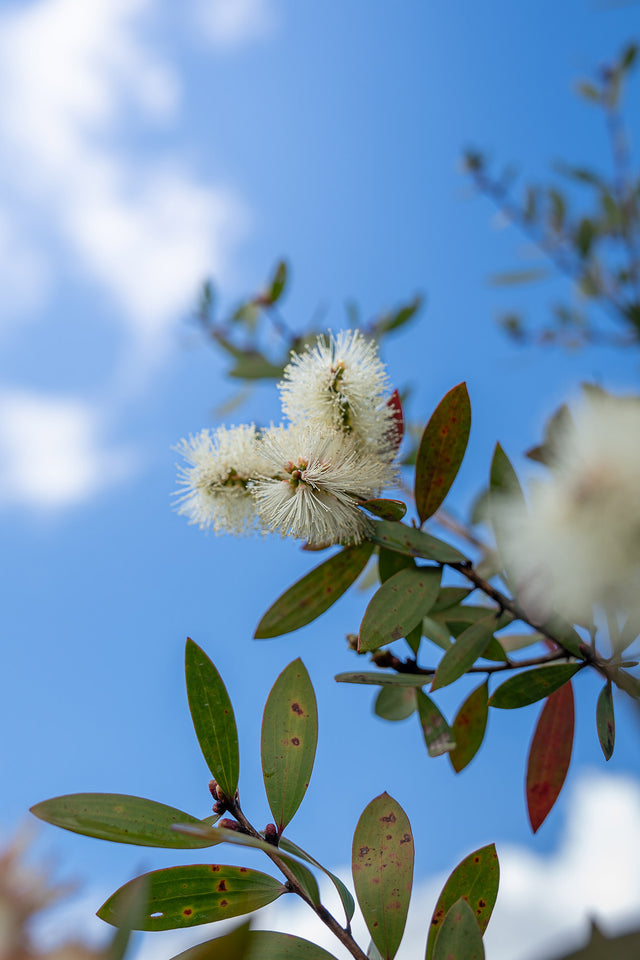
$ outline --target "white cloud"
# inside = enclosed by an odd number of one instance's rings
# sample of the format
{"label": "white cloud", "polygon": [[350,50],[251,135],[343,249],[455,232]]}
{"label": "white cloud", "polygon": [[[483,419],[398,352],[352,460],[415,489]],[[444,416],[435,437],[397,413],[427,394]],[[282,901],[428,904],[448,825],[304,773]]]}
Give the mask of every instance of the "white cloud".
{"label": "white cloud", "polygon": [[[151,158],[143,158],[138,148],[123,146],[155,124],[170,125],[177,116],[181,90],[176,72],[154,52],[144,35],[152,14],[160,10],[155,0],[41,0],[12,7],[0,16],[0,134],[4,146],[0,162],[0,217],[13,223],[24,244],[39,236],[34,256],[62,240],[62,260],[66,269],[80,270],[107,291],[135,336],[159,347],[167,331],[193,299],[199,280],[209,273],[227,269],[229,249],[237,239],[245,218],[240,203],[228,189],[213,186],[197,178],[171,149],[162,149]],[[28,235],[19,225],[29,221]]]}
{"label": "white cloud", "polygon": [[68,506],[85,500],[96,492],[128,475],[135,465],[131,454],[124,450],[105,448],[102,435],[103,431],[100,413],[78,400],[21,391],[0,393],[0,504],[7,505],[17,504],[46,510]]}
{"label": "white cloud", "polygon": [[[603,930],[613,932],[640,925],[640,784],[631,778],[585,774],[575,785],[567,805],[570,815],[563,838],[556,852],[542,856],[516,846],[498,846],[501,869],[499,900],[486,935],[487,955],[492,960],[548,960],[580,945],[587,937],[590,917],[596,917]],[[277,929],[311,939],[342,960],[350,957],[305,905],[288,896],[257,914],[256,926],[265,929]],[[426,930],[446,874],[416,885],[404,940],[396,960],[413,960],[424,955]],[[145,936],[135,960],[165,960],[192,945],[221,934],[238,920],[227,923]],[[66,929],[90,937],[95,943],[100,937],[99,923],[88,913],[111,892],[103,889],[77,903],[73,909],[51,915],[41,933],[46,941],[54,930],[58,939]],[[340,911],[332,888],[321,883],[323,901],[338,916]],[[357,915],[353,933],[360,944],[366,947],[369,937]],[[335,871],[350,885],[347,869]]]}
{"label": "white cloud", "polygon": [[232,49],[270,34],[275,26],[275,12],[273,0],[196,0],[196,20],[199,27],[213,46],[220,49]]}

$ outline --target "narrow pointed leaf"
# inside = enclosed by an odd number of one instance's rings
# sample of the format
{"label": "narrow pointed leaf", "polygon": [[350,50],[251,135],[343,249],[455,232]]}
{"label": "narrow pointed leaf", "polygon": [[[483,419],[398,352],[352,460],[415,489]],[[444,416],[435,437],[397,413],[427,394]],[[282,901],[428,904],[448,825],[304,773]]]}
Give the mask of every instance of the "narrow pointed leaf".
{"label": "narrow pointed leaf", "polygon": [[604,754],[605,760],[609,760],[613,754],[615,739],[615,720],[611,684],[607,683],[603,688],[598,698],[596,714],[598,736]]}
{"label": "narrow pointed leaf", "polygon": [[453,682],[463,675],[485,651],[493,635],[497,619],[492,615],[471,625],[458,637],[453,645],[448,648],[440,662],[433,680],[432,690],[436,690]]}
{"label": "narrow pointed leaf", "polygon": [[504,709],[513,709],[528,705],[548,696],[564,685],[582,668],[583,664],[570,664],[554,664],[534,668],[513,676],[498,687],[489,700],[489,706]]}
{"label": "narrow pointed leaf", "polygon": [[416,459],[415,488],[416,507],[422,524],[437,511],[444,500],[458,472],[466,450],[471,425],[471,411],[466,384],[461,383],[446,394],[431,417],[423,433]]}
{"label": "narrow pointed leaf", "polygon": [[307,861],[320,870],[331,880],[341,900],[348,923],[352,920],[355,910],[355,902],[349,890],[341,880],[309,854],[288,838],[282,837],[279,844],[279,850],[287,852]]}
{"label": "narrow pointed leaf", "polygon": [[337,682],[341,682],[381,686],[396,686],[421,687],[432,682],[432,674],[406,674],[367,671],[363,672],[349,672],[338,674],[334,678]]}
{"label": "narrow pointed leaf", "polygon": [[[425,960],[432,960],[436,938],[451,907],[461,898],[467,901],[478,925],[481,933],[485,931],[496,901],[499,883],[499,865],[495,845],[491,844],[477,850],[464,859],[453,871],[445,884],[436,905],[429,930]],[[461,960],[465,955],[459,955]]]}
{"label": "narrow pointed leaf", "polygon": [[562,618],[558,614],[553,614],[544,625],[545,629],[567,650],[576,657],[581,657],[580,648],[583,642],[579,635],[570,623]]}
{"label": "narrow pointed leaf", "polygon": [[374,528],[369,537],[370,541],[390,550],[411,556],[435,561],[439,563],[458,563],[467,561],[465,555],[449,544],[422,531],[413,528],[401,523],[381,520],[374,524]]}
{"label": "narrow pointed leaf", "polygon": [[[288,890],[278,879],[249,868],[219,864],[198,864],[162,869],[143,875],[149,885],[149,900],[143,917],[135,928],[150,931],[183,928],[246,914],[270,903]],[[97,915],[107,922],[117,926],[121,923],[130,886],[137,881],[132,881],[119,889],[103,904]]]}
{"label": "narrow pointed leaf", "polygon": [[564,783],[571,759],[574,730],[574,701],[572,684],[569,682],[549,696],[540,715],[534,734],[529,753],[526,782],[527,804],[530,822],[534,833],[538,830],[555,803]]}
{"label": "narrow pointed leaf", "polygon": [[359,506],[378,517],[384,520],[391,521],[400,521],[405,516],[407,509],[406,504],[401,501],[393,499],[372,499],[360,503]]}
{"label": "narrow pointed leaf", "polygon": [[232,705],[222,679],[214,665],[201,649],[189,638],[185,653],[185,666],[188,701],[196,735],[205,760],[213,776],[226,796],[233,798],[237,789],[239,773],[239,751],[237,730]]}
{"label": "narrow pointed leaf", "polygon": [[518,478],[508,458],[498,442],[495,448],[490,471],[489,516],[503,567],[508,561],[505,545],[509,538],[505,534],[501,508],[506,499],[513,506],[526,511],[526,504]]}
{"label": "narrow pointed leaf", "polygon": [[208,827],[203,824],[198,825],[190,824],[177,824],[174,829],[179,833],[183,833],[189,836],[201,837],[208,840],[208,845],[212,846],[224,843],[228,843],[242,847],[261,850],[270,857],[276,853],[288,862],[293,862],[296,857],[262,838],[254,837],[239,831],[222,827]]}
{"label": "narrow pointed leaf", "polygon": [[352,867],[356,896],[371,938],[385,960],[392,960],[398,950],[404,931],[413,881],[414,850],[412,833],[408,818],[398,803],[385,792],[367,805],[359,820],[354,833]]}
{"label": "narrow pointed leaf", "polygon": [[422,690],[416,690],[419,717],[425,742],[429,756],[436,757],[450,751],[455,748],[455,740],[451,729],[438,707]]}
{"label": "narrow pointed leaf", "polygon": [[41,802],[31,808],[31,812],[40,819],[75,833],[116,842],[145,846],[180,849],[199,848],[210,846],[209,842],[202,838],[179,835],[172,830],[172,825],[178,823],[201,824],[198,819],[175,808],[149,800],[128,795],[80,793],[62,796]]}
{"label": "narrow pointed leaf", "polygon": [[367,608],[360,628],[358,647],[359,652],[371,651],[406,636],[421,620],[436,599],[439,589],[442,572],[440,567],[425,567],[418,569],[409,569],[401,570],[384,583],[374,595]]}
{"label": "narrow pointed leaf", "polygon": [[481,932],[471,907],[464,898],[460,898],[448,911],[436,938],[433,956],[433,960],[484,960],[485,955]]}
{"label": "narrow pointed leaf", "polygon": [[373,551],[373,547],[370,541],[356,546],[345,548],[314,569],[291,587],[272,605],[262,618],[255,632],[255,639],[267,639],[294,631],[316,619],[338,600],[355,581],[366,565]]}
{"label": "narrow pointed leaf", "polygon": [[279,832],[291,821],[305,794],[313,768],[318,736],[318,720],[315,693],[307,671],[299,657],[284,669],[273,686],[264,709],[261,739],[262,770],[268,802]]}
{"label": "narrow pointed leaf", "polygon": [[380,717],[389,721],[400,721],[406,719],[415,711],[417,706],[414,687],[400,687],[386,686],[381,688],[375,702],[374,712]]}
{"label": "narrow pointed leaf", "polygon": [[295,860],[291,860],[288,865],[304,892],[312,903],[316,906],[320,906],[321,902],[319,889],[317,881],[312,872],[303,864]]}
{"label": "narrow pointed leaf", "polygon": [[488,685],[486,682],[471,693],[463,703],[452,725],[452,732],[456,745],[455,749],[449,752],[449,758],[454,769],[458,773],[468,765],[477,752],[483,740],[485,734],[488,716]]}

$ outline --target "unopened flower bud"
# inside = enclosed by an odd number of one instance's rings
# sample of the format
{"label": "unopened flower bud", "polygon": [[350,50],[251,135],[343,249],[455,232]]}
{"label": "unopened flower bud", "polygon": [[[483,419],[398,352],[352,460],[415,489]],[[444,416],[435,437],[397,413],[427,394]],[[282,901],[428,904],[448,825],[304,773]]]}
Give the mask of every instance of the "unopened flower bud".
{"label": "unopened flower bud", "polygon": [[208,784],[208,787],[212,797],[215,801],[217,798],[217,783],[215,779],[211,779]]}
{"label": "unopened flower bud", "polygon": [[217,814],[221,814],[225,812],[226,808],[225,804],[219,801],[215,802],[212,808],[213,812]]}
{"label": "unopened flower bud", "polygon": [[218,826],[230,830],[234,830],[234,831],[239,829],[239,825],[236,821],[229,818],[224,818],[218,822]]}
{"label": "unopened flower bud", "polygon": [[264,837],[267,842],[275,843],[277,840],[277,829],[274,823],[268,823],[265,828]]}

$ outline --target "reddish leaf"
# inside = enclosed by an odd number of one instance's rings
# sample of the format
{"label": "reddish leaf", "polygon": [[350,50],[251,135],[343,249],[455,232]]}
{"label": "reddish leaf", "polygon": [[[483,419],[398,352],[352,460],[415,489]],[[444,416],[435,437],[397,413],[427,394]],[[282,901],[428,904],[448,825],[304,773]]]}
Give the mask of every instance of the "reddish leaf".
{"label": "reddish leaf", "polygon": [[445,498],[458,472],[464,456],[470,431],[471,415],[468,393],[465,384],[461,383],[448,392],[437,407],[424,430],[417,454],[415,484],[415,501],[421,524],[434,514]]}
{"label": "reddish leaf", "polygon": [[526,781],[526,792],[529,817],[533,831],[537,831],[552,808],[560,793],[568,770],[571,757],[574,731],[574,696],[571,682],[568,682],[547,698],[539,719],[530,748]]}

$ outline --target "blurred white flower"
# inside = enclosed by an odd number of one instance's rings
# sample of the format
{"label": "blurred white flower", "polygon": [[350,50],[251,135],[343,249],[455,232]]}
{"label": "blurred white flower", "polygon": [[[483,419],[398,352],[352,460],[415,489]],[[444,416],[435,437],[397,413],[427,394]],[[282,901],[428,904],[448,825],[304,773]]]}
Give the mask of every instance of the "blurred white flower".
{"label": "blurred white flower", "polygon": [[196,435],[180,441],[176,448],[184,457],[189,465],[179,467],[179,482],[183,489],[178,491],[178,513],[188,516],[189,522],[212,528],[217,533],[245,534],[260,527],[254,501],[249,488],[251,480],[264,474],[270,467],[260,454],[260,440],[254,424],[228,428],[221,426],[213,432],[205,429]]}
{"label": "blurred white flower", "polygon": [[595,605],[609,610],[636,614],[640,611],[640,401],[597,394],[585,398],[555,440],[550,479],[535,484],[527,511],[507,500],[497,505],[501,526],[506,534],[505,559],[525,603],[545,613],[552,607],[571,620],[590,622]]}
{"label": "blurred white flower", "polygon": [[310,347],[302,354],[294,354],[284,371],[284,379],[279,385],[283,411],[292,424],[307,423],[318,423],[352,434],[366,450],[383,457],[391,457],[394,451],[393,434],[394,411],[388,404],[390,393],[385,367],[379,358],[377,344],[367,339],[357,330],[330,334],[329,339],[319,337],[314,347]]}
{"label": "blurred white flower", "polygon": [[303,424],[277,428],[266,433],[261,441],[262,453],[272,468],[267,475],[252,485],[262,523],[272,531],[306,540],[311,544],[356,543],[363,539],[370,528],[370,522],[357,506],[359,499],[368,499],[377,496],[382,489],[393,482],[395,472],[390,464],[361,452],[352,437],[329,428]]}

